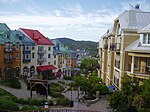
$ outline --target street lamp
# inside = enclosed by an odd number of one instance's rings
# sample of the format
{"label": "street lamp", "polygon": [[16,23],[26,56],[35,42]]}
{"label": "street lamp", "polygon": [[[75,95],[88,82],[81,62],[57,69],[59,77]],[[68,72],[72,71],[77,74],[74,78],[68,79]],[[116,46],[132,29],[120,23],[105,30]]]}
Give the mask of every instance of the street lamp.
{"label": "street lamp", "polygon": [[135,112],[134,103],[134,89],[136,85],[135,77],[134,76],[131,83],[132,87],[132,94],[131,107],[131,112]]}
{"label": "street lamp", "polygon": [[74,105],[74,103],[72,99],[72,91],[73,87],[72,89],[72,83],[70,83],[71,89],[71,98],[70,107],[73,107]]}

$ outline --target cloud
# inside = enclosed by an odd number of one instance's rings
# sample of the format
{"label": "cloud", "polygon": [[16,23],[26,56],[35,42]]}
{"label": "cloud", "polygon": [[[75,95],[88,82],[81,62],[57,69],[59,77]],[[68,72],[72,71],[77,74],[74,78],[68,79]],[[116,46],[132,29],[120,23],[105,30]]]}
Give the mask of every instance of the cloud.
{"label": "cloud", "polygon": [[65,36],[74,37],[79,40],[82,39],[89,39],[93,40],[98,41],[101,35],[103,35],[108,28],[112,27],[113,22],[114,20],[118,15],[119,14],[110,10],[106,9],[97,10],[92,12],[87,12],[82,8],[80,4],[77,3],[73,5],[74,4],[66,4],[66,8],[64,6],[59,9],[50,11],[46,9],[42,8],[37,4],[31,1],[31,5],[25,4],[24,3],[24,8],[26,13],[19,12],[10,14],[8,17],[7,13],[5,16],[0,14],[0,21],[8,24],[8,26],[12,29],[17,29],[20,27],[30,28],[37,29],[47,36],[50,36],[50,38],[54,37],[58,37]]}

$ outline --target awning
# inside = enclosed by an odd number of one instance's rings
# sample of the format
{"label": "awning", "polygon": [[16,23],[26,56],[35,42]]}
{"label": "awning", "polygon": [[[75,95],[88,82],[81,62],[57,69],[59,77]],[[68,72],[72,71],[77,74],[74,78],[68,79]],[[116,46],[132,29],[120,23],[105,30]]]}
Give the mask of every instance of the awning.
{"label": "awning", "polygon": [[52,65],[47,65],[43,66],[38,66],[37,69],[38,73],[39,72],[47,70],[52,70],[56,69],[56,67]]}

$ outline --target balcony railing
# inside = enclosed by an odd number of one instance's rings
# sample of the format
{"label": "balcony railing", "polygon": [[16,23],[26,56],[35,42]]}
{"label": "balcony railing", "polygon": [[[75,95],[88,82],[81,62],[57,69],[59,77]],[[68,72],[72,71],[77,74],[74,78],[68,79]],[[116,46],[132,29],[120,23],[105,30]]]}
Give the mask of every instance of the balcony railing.
{"label": "balcony railing", "polygon": [[38,49],[38,54],[46,54],[46,50],[42,49]]}
{"label": "balcony railing", "polygon": [[120,43],[116,43],[116,51],[120,51],[121,45]]}
{"label": "balcony railing", "polygon": [[115,51],[116,50],[116,46],[115,43],[111,43],[110,45],[110,49],[111,51]]}
{"label": "balcony railing", "polygon": [[4,58],[5,63],[12,63],[14,59],[15,58]]}
{"label": "balcony railing", "polygon": [[[139,66],[139,68],[134,68],[133,73],[136,74],[141,74],[150,75],[150,66]],[[129,72],[131,72],[131,68],[132,70],[131,65],[132,64],[129,64],[128,69]]]}
{"label": "balcony railing", "polygon": [[103,48],[106,50],[108,49],[108,44],[104,44]]}
{"label": "balcony railing", "polygon": [[120,60],[115,60],[115,66],[120,69]]}
{"label": "balcony railing", "polygon": [[37,58],[37,61],[40,63],[46,62],[46,58]]}
{"label": "balcony railing", "polygon": [[13,52],[13,48],[4,48],[4,52],[7,53],[12,53]]}

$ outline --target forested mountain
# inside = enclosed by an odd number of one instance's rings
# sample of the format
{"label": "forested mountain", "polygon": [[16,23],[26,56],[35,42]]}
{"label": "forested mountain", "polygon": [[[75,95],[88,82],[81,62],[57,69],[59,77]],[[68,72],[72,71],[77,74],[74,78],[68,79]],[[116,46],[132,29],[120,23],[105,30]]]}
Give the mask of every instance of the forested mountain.
{"label": "forested mountain", "polygon": [[87,51],[91,52],[92,55],[95,56],[97,55],[97,48],[98,42],[88,41],[77,41],[72,39],[66,38],[57,38],[61,43],[67,46],[71,49],[73,50],[80,49],[85,49]]}

